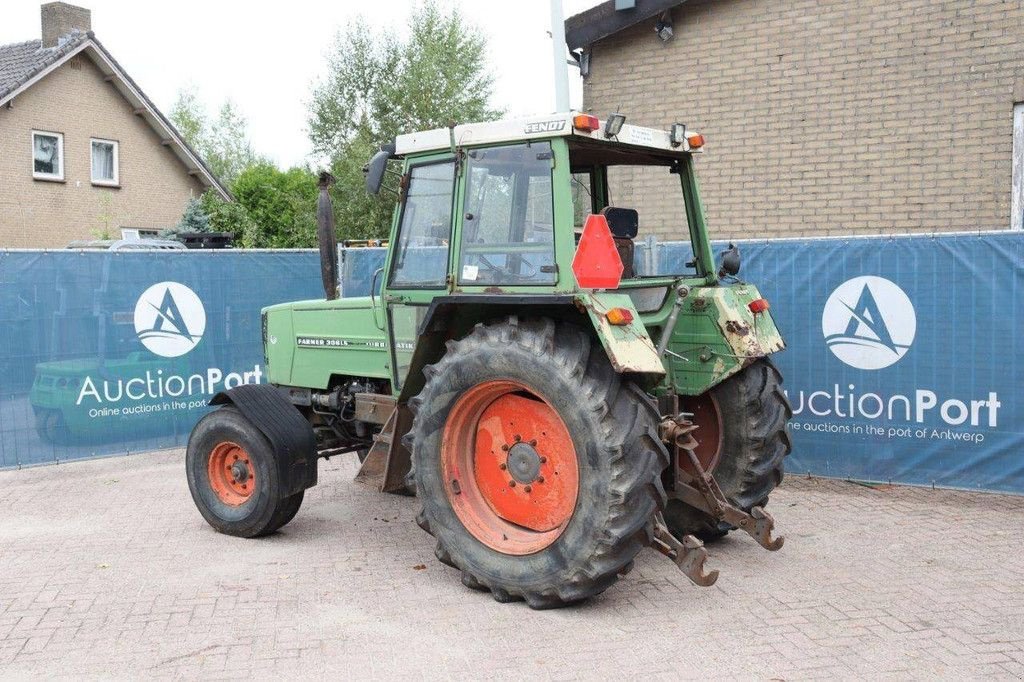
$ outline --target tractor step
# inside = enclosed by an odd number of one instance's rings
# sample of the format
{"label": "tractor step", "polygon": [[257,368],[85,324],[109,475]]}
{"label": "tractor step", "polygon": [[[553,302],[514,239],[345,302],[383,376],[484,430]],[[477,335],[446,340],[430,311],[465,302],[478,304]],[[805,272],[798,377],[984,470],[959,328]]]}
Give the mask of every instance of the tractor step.
{"label": "tractor step", "polygon": [[375,435],[373,444],[354,480],[382,492],[406,493],[405,477],[409,470],[410,462],[410,454],[401,441],[401,436],[408,432],[413,417],[407,406],[400,405],[392,410],[385,422],[381,432]]}

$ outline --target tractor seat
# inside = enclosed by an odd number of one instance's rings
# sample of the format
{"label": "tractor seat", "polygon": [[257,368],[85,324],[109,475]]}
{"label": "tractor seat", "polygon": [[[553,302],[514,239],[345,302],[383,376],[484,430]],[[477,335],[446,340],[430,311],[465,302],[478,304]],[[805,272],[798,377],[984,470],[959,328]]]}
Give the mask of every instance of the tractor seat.
{"label": "tractor seat", "polygon": [[638,233],[638,213],[636,209],[622,208],[609,206],[602,209],[601,214],[606,218],[618,252],[623,265],[623,279],[630,279],[635,277],[634,260],[634,239]]}

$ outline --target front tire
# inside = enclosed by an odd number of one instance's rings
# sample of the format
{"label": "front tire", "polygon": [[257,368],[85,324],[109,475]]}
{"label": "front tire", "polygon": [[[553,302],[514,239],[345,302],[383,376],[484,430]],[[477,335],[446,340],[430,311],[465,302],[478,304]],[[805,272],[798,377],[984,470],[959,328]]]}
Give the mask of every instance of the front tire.
{"label": "front tire", "polygon": [[276,460],[270,443],[260,431],[233,406],[226,405],[208,414],[198,422],[189,438],[186,455],[186,468],[189,486],[195,504],[206,521],[219,532],[238,537],[252,538],[271,534],[292,520],[301,506],[304,490],[285,498],[280,497],[280,483]]}
{"label": "front tire", "polygon": [[[696,453],[703,466],[709,468],[729,502],[747,513],[755,506],[765,506],[772,491],[782,482],[784,459],[792,449],[788,428],[793,412],[781,386],[782,376],[769,359],[763,357],[696,399],[684,400],[683,408],[692,414],[698,428],[693,434],[698,442]],[[667,527],[677,538],[691,533],[706,541],[720,538],[734,528],[729,524],[717,521],[703,512],[675,499],[670,499],[665,514]]]}
{"label": "front tire", "polygon": [[669,455],[657,436],[658,410],[650,398],[633,383],[614,372],[601,346],[579,327],[546,319],[522,321],[512,318],[492,326],[479,326],[461,341],[449,342],[447,354],[436,365],[426,368],[427,385],[410,404],[416,413],[409,440],[413,465],[409,477],[422,504],[418,524],[437,538],[436,557],[461,571],[464,585],[489,592],[500,602],[525,599],[532,608],[550,608],[574,603],[604,591],[631,567],[636,554],[652,540],[654,514],[666,504],[661,475]]}

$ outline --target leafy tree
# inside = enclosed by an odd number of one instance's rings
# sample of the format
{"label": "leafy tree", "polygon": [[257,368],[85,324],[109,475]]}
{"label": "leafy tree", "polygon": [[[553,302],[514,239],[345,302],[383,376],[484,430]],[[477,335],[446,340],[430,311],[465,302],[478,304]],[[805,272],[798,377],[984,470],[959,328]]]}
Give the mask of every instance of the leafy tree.
{"label": "leafy tree", "polygon": [[[246,219],[242,225],[241,244],[249,248],[303,248],[316,246],[316,205],[318,193],[317,176],[308,169],[296,168],[283,172],[267,162],[249,167],[238,176],[232,188],[236,201],[244,211]],[[229,214],[224,214],[227,220],[232,219]]]}
{"label": "leafy tree", "polygon": [[391,32],[369,27],[360,17],[338,33],[328,64],[329,76],[314,89],[308,119],[310,140],[317,155],[329,161],[337,181],[333,193],[337,224],[344,238],[386,237],[395,197],[392,192],[375,198],[366,194],[362,168],[375,151],[401,133],[448,126],[449,122],[491,121],[504,113],[489,106],[494,81],[486,66],[486,42],[475,27],[469,24],[457,9],[445,12],[431,0],[426,0],[415,8],[409,20],[409,38],[400,41]]}
{"label": "leafy tree", "polygon": [[224,201],[216,190],[210,189],[203,194],[201,200],[203,210],[209,216],[211,232],[227,232],[232,233],[240,239],[245,234],[253,229],[252,222],[245,207],[236,201]]}
{"label": "leafy tree", "polygon": [[179,91],[178,97],[170,113],[170,120],[186,140],[203,158],[213,173],[226,185],[231,185],[241,172],[250,166],[265,161],[253,149],[248,136],[247,121],[230,100],[224,100],[217,117],[210,121],[193,88]]}

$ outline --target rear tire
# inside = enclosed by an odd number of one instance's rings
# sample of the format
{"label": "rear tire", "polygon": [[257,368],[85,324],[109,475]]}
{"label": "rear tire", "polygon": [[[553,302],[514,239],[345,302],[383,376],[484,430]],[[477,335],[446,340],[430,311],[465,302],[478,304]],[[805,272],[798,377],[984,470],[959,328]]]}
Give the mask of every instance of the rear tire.
{"label": "rear tire", "polygon": [[189,438],[186,455],[186,468],[189,486],[195,504],[206,521],[219,532],[232,536],[252,538],[271,534],[292,520],[302,504],[304,490],[285,498],[280,497],[280,483],[276,460],[270,443],[260,431],[233,406],[226,405],[204,416],[197,424]]}
{"label": "rear tire", "polygon": [[[413,455],[409,480],[423,506],[417,522],[438,540],[435,553],[439,560],[462,571],[462,583],[474,589],[490,591],[498,602],[525,600],[531,608],[552,608],[574,603],[604,591],[632,567],[634,556],[653,539],[653,515],[666,504],[660,474],[668,464],[668,453],[657,436],[658,410],[647,394],[613,370],[602,347],[579,327],[546,319],[520,321],[514,318],[491,326],[479,326],[461,341],[449,342],[447,354],[435,365],[424,369],[427,381],[420,395],[409,403],[417,414],[406,443]],[[554,498],[545,503],[519,497],[520,508],[550,512],[549,525],[519,526],[495,510],[508,503],[510,490],[522,491],[532,481],[534,495],[551,484],[560,469],[542,469],[551,480],[520,478],[519,485],[478,483],[490,452],[506,465],[502,477],[535,476],[537,463],[561,462],[562,479],[576,476],[577,484],[560,487],[576,501]],[[509,400],[508,422],[525,444],[535,445],[531,473],[523,474],[524,461],[513,462],[512,451],[491,438],[495,427],[482,416],[501,400]],[[465,448],[451,446],[453,436],[449,424],[478,424],[458,443],[471,443],[472,461],[452,475],[451,457],[466,457]],[[471,492],[485,495],[486,504],[474,508],[478,517],[495,516],[477,524],[466,515],[464,500]],[[464,403],[482,390],[492,391],[475,408]],[[566,440],[553,439],[552,424],[562,424]],[[459,416],[476,409],[477,421]],[[513,449],[521,439],[511,438]]]}
{"label": "rear tire", "polygon": [[[781,387],[782,375],[768,358],[762,358],[709,391],[720,416],[721,449],[713,473],[726,498],[735,506],[747,512],[755,506],[765,506],[772,491],[783,481],[783,461],[792,449],[788,426],[793,411]],[[714,540],[734,529],[730,524],[719,522],[706,514],[678,500],[670,499],[665,514],[667,527],[678,537],[691,533],[704,540]],[[700,442],[703,429],[698,428],[693,436]],[[705,428],[706,433],[716,429]]]}

